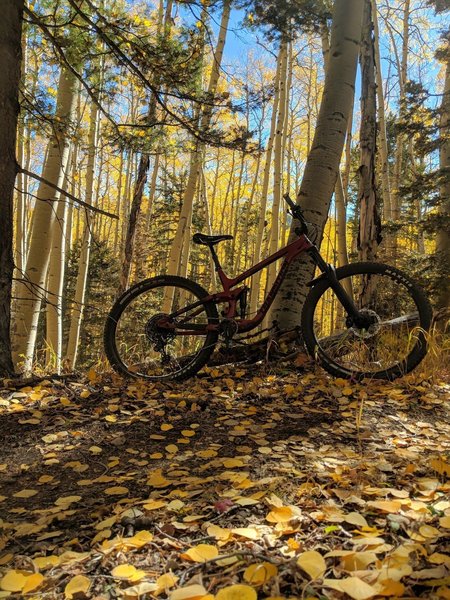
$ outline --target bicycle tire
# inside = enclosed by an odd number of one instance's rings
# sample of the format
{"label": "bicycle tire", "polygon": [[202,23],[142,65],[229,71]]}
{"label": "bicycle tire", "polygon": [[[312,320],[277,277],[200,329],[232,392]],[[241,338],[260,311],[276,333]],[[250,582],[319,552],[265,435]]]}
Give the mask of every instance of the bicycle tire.
{"label": "bicycle tire", "polygon": [[[427,333],[430,329],[432,318],[432,308],[422,289],[406,275],[396,268],[380,263],[364,262],[347,265],[336,270],[336,276],[338,280],[355,276],[363,276],[378,275],[388,277],[400,290],[400,285],[407,290],[407,295],[417,308],[418,322],[414,336],[415,341],[414,345],[407,355],[389,368],[384,368],[377,371],[358,369],[346,368],[336,362],[334,358],[329,356],[330,351],[325,351],[327,338],[318,339],[315,329],[314,315],[320,301],[331,288],[328,280],[324,279],[318,282],[309,292],[302,311],[301,324],[304,342],[310,355],[314,357],[324,369],[334,376],[359,380],[366,378],[393,380],[413,370],[423,359],[427,352]],[[384,291],[377,291],[381,296]]]}
{"label": "bicycle tire", "polygon": [[[218,340],[218,332],[213,330],[207,332],[203,346],[190,363],[181,367],[178,371],[164,375],[148,375],[131,371],[122,358],[116,344],[116,336],[117,326],[124,311],[135,299],[149,291],[165,286],[169,286],[189,292],[199,300],[210,294],[200,285],[188,279],[177,276],[163,275],[141,281],[130,288],[120,297],[116,301],[107,317],[104,330],[104,347],[107,359],[114,370],[124,376],[147,379],[153,381],[182,380],[196,374],[208,361]],[[208,324],[217,324],[219,320],[215,302],[209,301],[203,304],[207,318]]]}

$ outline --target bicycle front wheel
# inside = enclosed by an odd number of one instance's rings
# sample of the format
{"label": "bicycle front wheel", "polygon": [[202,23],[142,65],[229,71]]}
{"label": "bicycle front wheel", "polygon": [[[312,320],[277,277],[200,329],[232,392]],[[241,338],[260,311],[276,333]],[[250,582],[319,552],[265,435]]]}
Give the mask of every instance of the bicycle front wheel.
{"label": "bicycle front wheel", "polygon": [[336,276],[347,292],[352,295],[354,303],[366,321],[366,326],[358,327],[349,318],[326,279],[318,282],[307,297],[302,314],[302,330],[307,349],[327,371],[336,376],[356,379],[371,378],[392,380],[409,372],[421,362],[427,351],[427,332],[431,326],[432,309],[424,293],[411,279],[396,268],[377,263],[357,263],[337,269]]}
{"label": "bicycle front wheel", "polygon": [[104,344],[107,357],[114,370],[126,376],[139,377],[151,380],[177,380],[186,378],[198,372],[207,362],[219,337],[217,331],[207,329],[207,325],[218,324],[218,315],[215,303],[202,301],[209,293],[200,286],[187,279],[176,276],[160,276],[140,282],[125,292],[116,302],[107,318],[104,334]]}

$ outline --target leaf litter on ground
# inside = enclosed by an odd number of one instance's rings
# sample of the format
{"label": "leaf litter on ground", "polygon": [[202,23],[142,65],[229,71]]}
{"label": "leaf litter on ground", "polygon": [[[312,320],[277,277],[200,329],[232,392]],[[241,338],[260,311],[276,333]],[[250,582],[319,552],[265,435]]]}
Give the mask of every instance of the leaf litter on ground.
{"label": "leaf litter on ground", "polygon": [[2,447],[0,451],[0,598],[94,598],[98,600],[148,598],[237,600],[307,598],[337,599],[402,598],[450,599],[450,426],[448,416],[448,384],[430,381],[420,372],[393,383],[367,381],[357,384],[287,367],[269,370],[266,366],[210,369],[202,377],[175,384],[132,382],[90,371],[86,380],[46,380],[34,386],[10,387],[5,380],[0,399]]}

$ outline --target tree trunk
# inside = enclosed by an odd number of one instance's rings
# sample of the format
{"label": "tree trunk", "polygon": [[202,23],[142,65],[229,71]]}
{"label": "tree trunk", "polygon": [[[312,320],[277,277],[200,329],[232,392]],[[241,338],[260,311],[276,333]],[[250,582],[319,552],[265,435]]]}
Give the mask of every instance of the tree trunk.
{"label": "tree trunk", "polygon": [[0,376],[13,376],[14,370],[11,354],[10,327],[11,293],[14,264],[13,255],[13,209],[14,187],[17,170],[16,155],[16,134],[19,109],[19,90],[21,59],[21,44],[23,0],[5,0],[2,5],[2,17],[0,25],[0,119],[2,134],[2,142],[0,146],[0,302]]}
{"label": "tree trunk", "polygon": [[[191,153],[188,181],[183,195],[182,206],[177,229],[169,254],[167,269],[167,274],[174,275],[178,273],[182,276],[186,276],[187,272],[192,216],[193,202],[199,178],[204,147],[204,142],[197,142],[196,147]],[[219,78],[222,59],[226,38],[231,6],[230,0],[225,0],[217,43],[214,54],[208,89],[208,97],[212,99],[216,93]],[[211,103],[202,107],[200,119],[199,128],[202,133],[209,128],[213,107]],[[163,310],[167,310],[171,299],[166,297]]]}
{"label": "tree trunk", "polygon": [[[64,272],[66,260],[66,249],[67,221],[70,205],[66,198],[61,198],[56,207],[56,218],[53,224],[51,235],[52,241],[50,251],[50,259],[48,271],[46,307],[46,366],[58,374],[60,373],[62,356],[62,330],[63,326],[62,319]],[[67,190],[69,166],[64,177],[63,189]]]}
{"label": "tree trunk", "polygon": [[364,11],[362,31],[362,39],[360,59],[361,69],[361,114],[360,137],[360,159],[359,174],[358,203],[360,210],[359,219],[358,242],[359,258],[364,261],[370,261],[375,259],[378,245],[381,240],[381,223],[378,211],[379,202],[377,196],[375,176],[376,146],[377,125],[376,118],[376,95],[374,49],[372,28],[371,5],[370,0],[364,0]]}
{"label": "tree trunk", "polygon": [[440,219],[440,225],[437,232],[436,247],[436,254],[438,258],[439,268],[442,278],[437,295],[436,302],[437,309],[443,309],[448,308],[450,301],[450,279],[449,275],[450,255],[450,231],[449,227],[450,217],[450,46],[447,51],[448,52],[446,69],[444,90],[441,107],[440,130],[441,143],[440,148],[440,174],[441,178],[439,211]]}
{"label": "tree trunk", "polygon": [[388,153],[385,112],[382,75],[381,66],[381,57],[379,43],[379,33],[377,9],[376,0],[371,0],[371,5],[372,19],[374,31],[374,45],[375,57],[376,79],[377,105],[378,115],[379,143],[380,165],[383,206],[383,214],[385,222],[390,219],[392,210],[391,203],[390,178],[389,173]]}
{"label": "tree trunk", "polygon": [[[68,343],[66,355],[67,367],[73,369],[76,365],[81,327],[85,304],[86,290],[88,272],[92,239],[92,220],[90,211],[86,209],[84,227],[81,246],[78,272],[77,276],[75,294],[71,317]],[[86,174],[85,202],[91,205],[93,196],[94,178],[99,126],[99,109],[96,103],[91,104],[89,131],[88,138],[88,148]]]}
{"label": "tree trunk", "polygon": [[[305,211],[306,219],[318,228],[320,239],[322,235],[338,173],[341,156],[345,141],[348,120],[352,107],[357,63],[360,45],[363,4],[360,0],[336,0],[334,5],[329,58],[326,73],[323,93],[313,142],[306,164],[304,174],[297,201]],[[307,254],[303,254],[290,268],[278,296],[276,306],[276,319],[281,329],[291,329],[298,326],[302,306],[309,289],[307,285],[314,273],[314,265]],[[292,228],[290,239],[295,239],[295,233]]]}
{"label": "tree trunk", "polygon": [[[268,191],[270,176],[270,172],[272,161],[272,156],[279,103],[279,92],[282,54],[281,56],[281,47],[278,55],[274,86],[275,92],[272,110],[270,131],[266,151],[260,204],[254,255],[253,258],[253,264],[257,264],[261,259],[261,251],[265,225],[266,225],[266,214]],[[254,275],[251,283],[250,302],[250,315],[256,312],[259,301],[260,291],[261,271]]]}
{"label": "tree trunk", "polygon": [[[133,194],[124,245],[124,253],[118,291],[118,295],[122,294],[128,285],[132,261],[135,242],[137,224],[141,210],[144,187],[147,181],[147,176],[150,163],[150,154],[143,152],[140,157]],[[146,121],[151,125],[154,121],[156,116],[156,99],[153,94],[149,103],[148,113]],[[164,27],[165,36],[170,33],[170,29],[172,5],[172,0],[168,0],[166,8]],[[154,79],[154,84],[157,89],[160,84],[161,77],[157,75]]]}
{"label": "tree trunk", "polygon": [[[24,372],[31,371],[41,304],[45,296],[45,289],[50,253],[52,228],[60,195],[54,188],[40,182],[32,220],[32,230],[26,267],[24,277],[17,284],[17,313],[14,325],[13,353],[16,364],[23,363]],[[69,151],[69,132],[74,106],[76,79],[72,73],[62,69],[59,80],[55,120],[48,146],[42,177],[61,188],[63,184]]]}

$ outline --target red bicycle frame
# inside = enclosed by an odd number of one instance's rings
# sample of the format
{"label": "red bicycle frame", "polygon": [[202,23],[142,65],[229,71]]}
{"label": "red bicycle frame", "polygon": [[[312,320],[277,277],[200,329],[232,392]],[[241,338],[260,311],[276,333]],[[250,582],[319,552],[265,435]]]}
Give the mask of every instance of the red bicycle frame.
{"label": "red bicycle frame", "polygon": [[[236,322],[238,326],[238,333],[246,332],[256,327],[262,322],[276,295],[286,274],[287,269],[294,259],[305,251],[315,248],[314,244],[303,234],[295,240],[241,274],[234,278],[229,278],[225,273],[212,246],[210,247],[216,267],[216,271],[220,279],[224,291],[206,296],[201,302],[213,301],[216,303],[228,303],[228,308],[226,312],[223,316],[227,319],[235,319],[237,315],[237,301],[246,288],[246,286],[234,287],[249,277],[268,266],[279,259],[285,257],[276,279],[263,303],[253,318],[249,319],[238,319]],[[208,325],[206,329],[211,330],[217,329],[219,325]]]}

